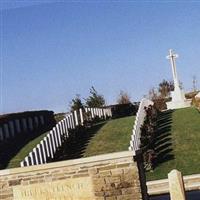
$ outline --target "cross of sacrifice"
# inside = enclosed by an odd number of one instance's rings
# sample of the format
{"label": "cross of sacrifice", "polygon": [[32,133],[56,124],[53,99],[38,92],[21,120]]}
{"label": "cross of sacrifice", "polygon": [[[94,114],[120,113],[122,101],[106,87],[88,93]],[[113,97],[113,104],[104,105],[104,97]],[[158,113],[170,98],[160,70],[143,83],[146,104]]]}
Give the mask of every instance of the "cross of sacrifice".
{"label": "cross of sacrifice", "polygon": [[178,58],[178,54],[173,53],[173,51],[171,48],[169,51],[169,55],[165,58],[169,59],[171,64],[172,70],[173,75],[174,85],[176,88],[178,86],[179,88],[179,85],[177,73],[175,59]]}

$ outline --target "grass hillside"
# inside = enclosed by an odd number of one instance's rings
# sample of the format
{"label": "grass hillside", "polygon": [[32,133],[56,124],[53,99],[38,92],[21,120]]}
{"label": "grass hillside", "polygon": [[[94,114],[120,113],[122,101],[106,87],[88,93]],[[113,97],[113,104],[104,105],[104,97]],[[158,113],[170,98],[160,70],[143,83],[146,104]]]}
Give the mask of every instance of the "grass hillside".
{"label": "grass hillside", "polygon": [[186,108],[182,109],[178,109],[174,111],[170,112],[166,111],[161,117],[160,115],[159,124],[159,129],[156,144],[156,151],[158,155],[158,165],[153,172],[147,172],[147,180],[152,180],[164,178],[167,178],[167,174],[173,169],[177,169],[181,171],[185,175],[193,174],[196,173],[200,173],[200,113],[194,108]]}
{"label": "grass hillside", "polygon": [[[91,128],[86,130],[86,132],[80,133],[80,135],[76,137],[71,137],[66,143],[62,150],[57,154],[60,154],[56,160],[75,159],[75,158],[84,157],[101,154],[106,153],[128,150],[129,143],[134,122],[134,118],[133,116],[127,117],[111,120],[101,122],[96,124]],[[2,168],[8,168],[19,167],[21,162],[28,154],[44,137],[48,132],[45,133],[32,139],[32,140],[24,142],[23,147],[19,148],[15,155],[9,155],[10,159],[3,164]],[[16,148],[15,142],[12,143],[9,148]]]}
{"label": "grass hillside", "polygon": [[131,138],[132,129],[134,124],[135,117],[131,116],[127,117],[110,120],[96,132],[93,137],[89,142],[87,146],[83,155],[85,157],[101,154],[115,152],[121,151],[128,150],[130,138]]}
{"label": "grass hillside", "polygon": [[123,151],[128,149],[135,117],[131,116],[130,117],[126,117],[99,122],[93,125],[91,128],[80,131],[74,138],[72,137],[64,144],[62,149],[58,152],[56,161],[66,160],[79,158],[108,153]]}

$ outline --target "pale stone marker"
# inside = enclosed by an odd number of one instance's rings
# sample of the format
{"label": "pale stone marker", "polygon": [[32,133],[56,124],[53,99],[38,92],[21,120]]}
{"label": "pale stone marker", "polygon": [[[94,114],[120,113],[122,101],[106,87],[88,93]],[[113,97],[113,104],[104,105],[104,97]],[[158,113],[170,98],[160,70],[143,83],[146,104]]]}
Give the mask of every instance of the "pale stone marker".
{"label": "pale stone marker", "polygon": [[186,200],[185,193],[184,185],[183,180],[183,179],[181,174],[182,173],[177,170],[173,170],[168,174],[169,186],[170,196],[170,200]]}
{"label": "pale stone marker", "polygon": [[57,123],[58,127],[57,132],[58,134],[58,138],[59,144],[61,147],[62,143],[62,139],[63,131],[61,121],[58,125]]}
{"label": "pale stone marker", "polygon": [[0,140],[3,141],[3,131],[1,126],[0,129]]}
{"label": "pale stone marker", "polygon": [[50,151],[49,146],[47,141],[47,137],[48,136],[44,137],[44,143],[47,155],[47,157],[50,157]]}
{"label": "pale stone marker", "polygon": [[65,132],[64,120],[61,120],[60,125],[61,135],[63,136],[64,135],[66,131]]}
{"label": "pale stone marker", "polygon": [[35,163],[34,156],[33,157],[33,152],[30,152],[29,155],[30,156],[32,165],[36,164]]}
{"label": "pale stone marker", "polygon": [[23,126],[23,130],[26,131],[27,129],[27,123],[25,118],[23,118],[22,121]]}
{"label": "pale stone marker", "polygon": [[84,123],[83,114],[83,112],[81,108],[79,109],[80,117],[81,125],[85,124]]}
{"label": "pale stone marker", "polygon": [[59,147],[60,146],[59,137],[59,128],[58,123],[55,128],[53,128],[54,135],[56,139],[56,147]]}
{"label": "pale stone marker", "polygon": [[71,128],[70,123],[69,116],[66,116],[67,126],[69,130]]}
{"label": "pale stone marker", "polygon": [[75,109],[74,113],[75,125],[76,126],[80,125],[79,124],[77,112]]}
{"label": "pale stone marker", "polygon": [[43,126],[45,122],[44,121],[44,116],[39,116],[40,118],[41,123]]}
{"label": "pale stone marker", "polygon": [[180,88],[179,81],[177,73],[175,59],[178,58],[178,55],[173,53],[173,51],[171,48],[169,51],[169,55],[165,58],[169,59],[171,64],[173,77],[174,85],[174,91],[171,92],[172,101],[168,102],[167,103],[167,109],[176,109],[180,108],[189,107],[191,106],[191,101],[185,99],[185,95],[184,91]]}
{"label": "pale stone marker", "polygon": [[56,132],[56,128],[53,128],[52,134],[55,145],[55,150],[56,152],[56,148],[60,145],[58,145],[58,140]]}
{"label": "pale stone marker", "polygon": [[4,125],[5,137],[6,139],[10,137],[9,135],[9,131],[8,124],[4,124],[3,127]]}
{"label": "pale stone marker", "polygon": [[56,149],[55,139],[54,139],[53,135],[53,131],[50,131],[50,139],[51,145],[53,148],[52,147],[53,153],[55,153]]}
{"label": "pale stone marker", "polygon": [[18,134],[19,133],[21,132],[20,123],[18,119],[16,119],[15,122]]}
{"label": "pale stone marker", "polygon": [[47,142],[49,150],[49,152],[52,159],[54,157],[53,150],[53,146],[52,146],[50,134],[47,134]]}
{"label": "pale stone marker", "polygon": [[28,118],[29,129],[32,131],[33,129],[33,122],[31,117]]}
{"label": "pale stone marker", "polygon": [[64,120],[64,124],[66,125],[64,125],[67,137],[69,137],[68,126],[69,128],[68,124],[67,119],[66,117]]}
{"label": "pale stone marker", "polygon": [[37,150],[39,160],[39,164],[43,164],[43,158],[42,157],[40,144],[39,143],[36,147],[36,152]]}
{"label": "pale stone marker", "polygon": [[38,157],[36,150],[36,148],[33,148],[33,150],[35,157],[36,165],[38,165],[39,164]]}
{"label": "pale stone marker", "polygon": [[92,120],[95,116],[94,111],[94,108],[90,108],[91,113],[92,117]]}
{"label": "pale stone marker", "polygon": [[37,128],[39,124],[38,118],[39,117],[35,116],[34,119],[36,127]]}
{"label": "pale stone marker", "polygon": [[10,130],[12,136],[14,137],[15,134],[14,125],[13,121],[10,121],[8,122]]}

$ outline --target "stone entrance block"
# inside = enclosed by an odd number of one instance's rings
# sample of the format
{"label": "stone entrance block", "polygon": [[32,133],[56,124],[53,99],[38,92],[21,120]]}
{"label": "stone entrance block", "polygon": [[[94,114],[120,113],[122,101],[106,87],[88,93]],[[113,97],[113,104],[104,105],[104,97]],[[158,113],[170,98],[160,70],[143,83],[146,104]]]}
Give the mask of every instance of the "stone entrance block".
{"label": "stone entrance block", "polygon": [[125,152],[114,153],[78,159],[51,163],[37,166],[33,166],[4,170],[0,170],[0,199],[3,200],[109,200],[113,199],[122,200],[142,200],[142,195],[141,191],[142,189],[138,164],[133,158],[133,151],[123,151]]}
{"label": "stone entrance block", "polygon": [[78,178],[62,180],[58,181],[43,183],[33,184],[25,186],[21,186],[21,185],[13,187],[13,200],[31,200],[29,199],[40,200],[52,199],[59,200],[93,200],[95,199],[93,191],[92,180],[90,177],[84,177],[86,178],[81,177],[83,178]]}

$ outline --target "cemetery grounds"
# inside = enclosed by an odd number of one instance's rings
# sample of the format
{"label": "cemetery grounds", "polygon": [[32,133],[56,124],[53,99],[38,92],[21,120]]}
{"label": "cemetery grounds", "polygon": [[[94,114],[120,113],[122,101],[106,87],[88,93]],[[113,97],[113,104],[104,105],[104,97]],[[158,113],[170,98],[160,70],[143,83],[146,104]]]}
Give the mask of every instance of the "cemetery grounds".
{"label": "cemetery grounds", "polygon": [[[185,175],[195,174],[200,172],[200,114],[198,110],[193,107],[187,108],[170,111],[165,111],[160,114],[158,118],[158,129],[156,136],[155,144],[157,156],[157,162],[154,170],[146,173],[147,177],[147,180],[153,180],[167,178],[167,174],[173,169],[176,169],[180,171]],[[84,136],[75,140],[66,146],[63,152],[66,152],[56,160],[61,160],[77,158],[121,151],[126,151],[128,148],[134,122],[135,116],[122,117],[124,118],[113,119],[98,123],[91,127],[87,133],[80,135]],[[19,163],[47,133],[46,132],[28,143],[13,157],[7,165],[7,168],[19,167]]]}

